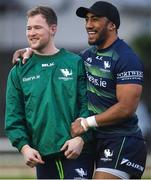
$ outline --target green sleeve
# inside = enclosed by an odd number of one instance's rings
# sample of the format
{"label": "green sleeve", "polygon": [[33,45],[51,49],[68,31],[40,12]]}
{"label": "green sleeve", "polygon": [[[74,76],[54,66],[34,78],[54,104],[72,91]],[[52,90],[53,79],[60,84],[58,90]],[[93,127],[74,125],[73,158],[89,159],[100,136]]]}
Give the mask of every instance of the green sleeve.
{"label": "green sleeve", "polygon": [[[78,118],[79,117],[85,117],[83,118],[90,116],[88,109],[88,104],[87,93],[87,89],[86,74],[83,60],[80,60],[79,65],[79,70],[78,87],[78,98],[79,110],[80,110]],[[89,131],[81,135],[81,136],[85,143],[92,140],[92,130],[89,130]]]}
{"label": "green sleeve", "polygon": [[6,104],[5,123],[5,128],[6,134],[10,140],[13,146],[15,146],[20,152],[20,150],[24,144],[29,144],[29,138],[27,134],[26,127],[25,115],[24,108],[24,97],[21,89],[20,80],[18,76],[17,75],[17,67],[15,66],[10,72],[8,78],[7,84],[6,99]]}
{"label": "green sleeve", "polygon": [[78,66],[79,68],[78,73],[79,71],[78,76],[78,102],[79,112],[78,116],[81,117],[88,117],[89,115],[88,106],[87,91],[86,76],[85,68],[84,65],[83,60],[80,60],[79,62],[79,66]]}

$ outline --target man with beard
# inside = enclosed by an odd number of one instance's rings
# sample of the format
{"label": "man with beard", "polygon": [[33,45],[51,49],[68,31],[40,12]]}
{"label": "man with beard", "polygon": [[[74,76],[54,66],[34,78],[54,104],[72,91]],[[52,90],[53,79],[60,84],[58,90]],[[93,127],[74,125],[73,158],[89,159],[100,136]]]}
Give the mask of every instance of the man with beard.
{"label": "man with beard", "polygon": [[[98,1],[89,8],[81,7],[77,9],[76,13],[80,18],[85,18],[86,24],[86,28],[88,35],[88,42],[92,47],[82,52],[81,55],[85,63],[87,75],[88,108],[91,114],[91,116],[87,118],[78,118],[72,125],[71,132],[73,137],[86,132],[89,128],[94,129],[94,140],[95,138],[97,143],[96,162],[96,168],[93,179],[128,179],[132,178],[136,179],[140,179],[145,169],[146,157],[146,146],[140,129],[138,126],[138,120],[135,112],[139,102],[142,91],[143,75],[143,66],[141,61],[129,46],[122,40],[118,36],[118,29],[120,25],[120,16],[116,7],[110,3],[102,1]],[[18,55],[23,53],[18,51],[14,57],[14,61]]]}
{"label": "man with beard", "polygon": [[85,19],[85,25],[88,36],[88,42],[92,47],[84,51],[81,55],[85,63],[87,79],[88,108],[91,114],[91,116],[87,118],[78,118],[74,123],[73,121],[71,130],[73,138],[74,137],[85,132],[90,128],[94,128],[94,136],[97,141],[96,168],[94,176],[94,179],[129,179],[131,178],[140,179],[144,171],[146,159],[146,146],[140,129],[138,126],[138,120],[135,112],[139,102],[142,91],[143,73],[143,66],[141,61],[128,45],[118,37],[118,29],[120,25],[120,18],[119,13],[116,7],[108,2],[98,1],[89,8],[79,7],[76,12],[77,16]]}
{"label": "man with beard", "polygon": [[72,138],[70,131],[71,123],[80,116],[87,117],[89,114],[87,107],[86,85],[86,81],[84,65],[81,57],[62,48],[60,49],[56,48],[54,41],[54,37],[57,30],[57,16],[51,7],[39,6],[28,11],[27,16],[27,26],[26,33],[29,44],[33,51],[33,54],[24,66],[21,61],[15,66],[11,70],[8,78],[6,98],[6,120],[5,125],[6,133],[12,143],[24,156],[26,163],[29,167],[36,167],[38,179],[74,179],[76,178],[91,179],[93,172],[93,158],[89,149],[83,147],[88,138],[88,134]]}

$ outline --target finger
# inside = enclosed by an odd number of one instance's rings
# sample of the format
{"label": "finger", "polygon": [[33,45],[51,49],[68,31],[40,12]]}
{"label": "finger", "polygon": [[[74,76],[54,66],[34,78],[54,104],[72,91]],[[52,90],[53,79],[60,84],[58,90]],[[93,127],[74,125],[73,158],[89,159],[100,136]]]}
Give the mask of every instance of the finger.
{"label": "finger", "polygon": [[25,64],[27,60],[27,59],[30,57],[26,56],[22,59],[22,63]]}
{"label": "finger", "polygon": [[45,163],[42,159],[39,153],[37,154],[36,155],[37,159],[38,159],[40,164],[44,164]]}
{"label": "finger", "polygon": [[15,64],[17,63],[15,62],[19,62],[16,60],[19,60],[19,54],[16,52],[13,56],[12,63]]}
{"label": "finger", "polygon": [[67,158],[72,152],[72,150],[66,150],[64,153],[64,154]]}
{"label": "finger", "polygon": [[75,130],[71,129],[71,135],[72,137],[76,137],[78,135],[73,131]]}
{"label": "finger", "polygon": [[79,156],[78,155],[72,152],[73,153],[71,153],[65,157],[68,159],[75,159]]}
{"label": "finger", "polygon": [[38,164],[39,162],[41,165],[41,162],[37,157],[35,154],[34,157],[29,158],[29,162],[34,164]]}
{"label": "finger", "polygon": [[13,64],[17,64],[20,60],[20,58],[15,58],[17,59],[13,59],[12,62]]}
{"label": "finger", "polygon": [[23,54],[22,53],[23,58],[22,63],[25,64],[27,60],[32,54],[32,52],[30,48],[25,48],[25,50]]}
{"label": "finger", "polygon": [[36,166],[36,164],[30,162],[26,162],[26,166],[27,165],[32,168]]}
{"label": "finger", "polygon": [[36,163],[37,164],[39,160],[37,158],[33,157],[32,157],[30,158],[29,158],[28,162],[34,164]]}
{"label": "finger", "polygon": [[74,132],[71,130],[71,135],[73,139],[75,136]]}
{"label": "finger", "polygon": [[17,59],[13,59],[12,62],[13,65],[18,63],[20,60],[20,58],[15,58]]}
{"label": "finger", "polygon": [[32,168],[36,166],[36,164],[29,164],[28,166]]}
{"label": "finger", "polygon": [[22,53],[23,53],[27,50],[23,49],[19,49],[21,50],[17,50],[13,55],[12,63],[15,64],[19,62],[16,60],[20,58],[18,57],[22,57]]}
{"label": "finger", "polygon": [[67,150],[68,146],[68,142],[67,140],[60,150],[63,151]]}

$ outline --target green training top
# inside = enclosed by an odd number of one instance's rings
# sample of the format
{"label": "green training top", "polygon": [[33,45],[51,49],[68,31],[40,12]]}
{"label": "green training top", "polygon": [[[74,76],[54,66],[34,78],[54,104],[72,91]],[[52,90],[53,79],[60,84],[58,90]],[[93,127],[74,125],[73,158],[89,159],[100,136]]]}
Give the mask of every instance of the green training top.
{"label": "green training top", "polygon": [[26,143],[37,150],[43,155],[47,155],[59,152],[65,141],[71,138],[70,131],[71,123],[78,117],[88,117],[85,72],[84,66],[80,56],[62,49],[54,55],[41,56],[34,53],[24,66],[21,62],[10,71],[7,84],[6,103],[6,112],[5,125],[6,133],[12,143],[12,145],[16,147],[20,150]]}

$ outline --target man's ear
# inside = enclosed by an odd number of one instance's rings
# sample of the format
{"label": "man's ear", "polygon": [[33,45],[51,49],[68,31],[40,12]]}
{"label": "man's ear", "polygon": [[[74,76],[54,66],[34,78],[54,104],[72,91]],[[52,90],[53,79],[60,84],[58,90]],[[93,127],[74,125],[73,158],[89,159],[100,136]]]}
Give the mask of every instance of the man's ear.
{"label": "man's ear", "polygon": [[116,29],[116,25],[115,24],[111,22],[109,26],[109,29],[112,31]]}
{"label": "man's ear", "polygon": [[52,26],[51,24],[51,29],[54,36],[57,30],[57,26],[58,25],[54,24]]}

